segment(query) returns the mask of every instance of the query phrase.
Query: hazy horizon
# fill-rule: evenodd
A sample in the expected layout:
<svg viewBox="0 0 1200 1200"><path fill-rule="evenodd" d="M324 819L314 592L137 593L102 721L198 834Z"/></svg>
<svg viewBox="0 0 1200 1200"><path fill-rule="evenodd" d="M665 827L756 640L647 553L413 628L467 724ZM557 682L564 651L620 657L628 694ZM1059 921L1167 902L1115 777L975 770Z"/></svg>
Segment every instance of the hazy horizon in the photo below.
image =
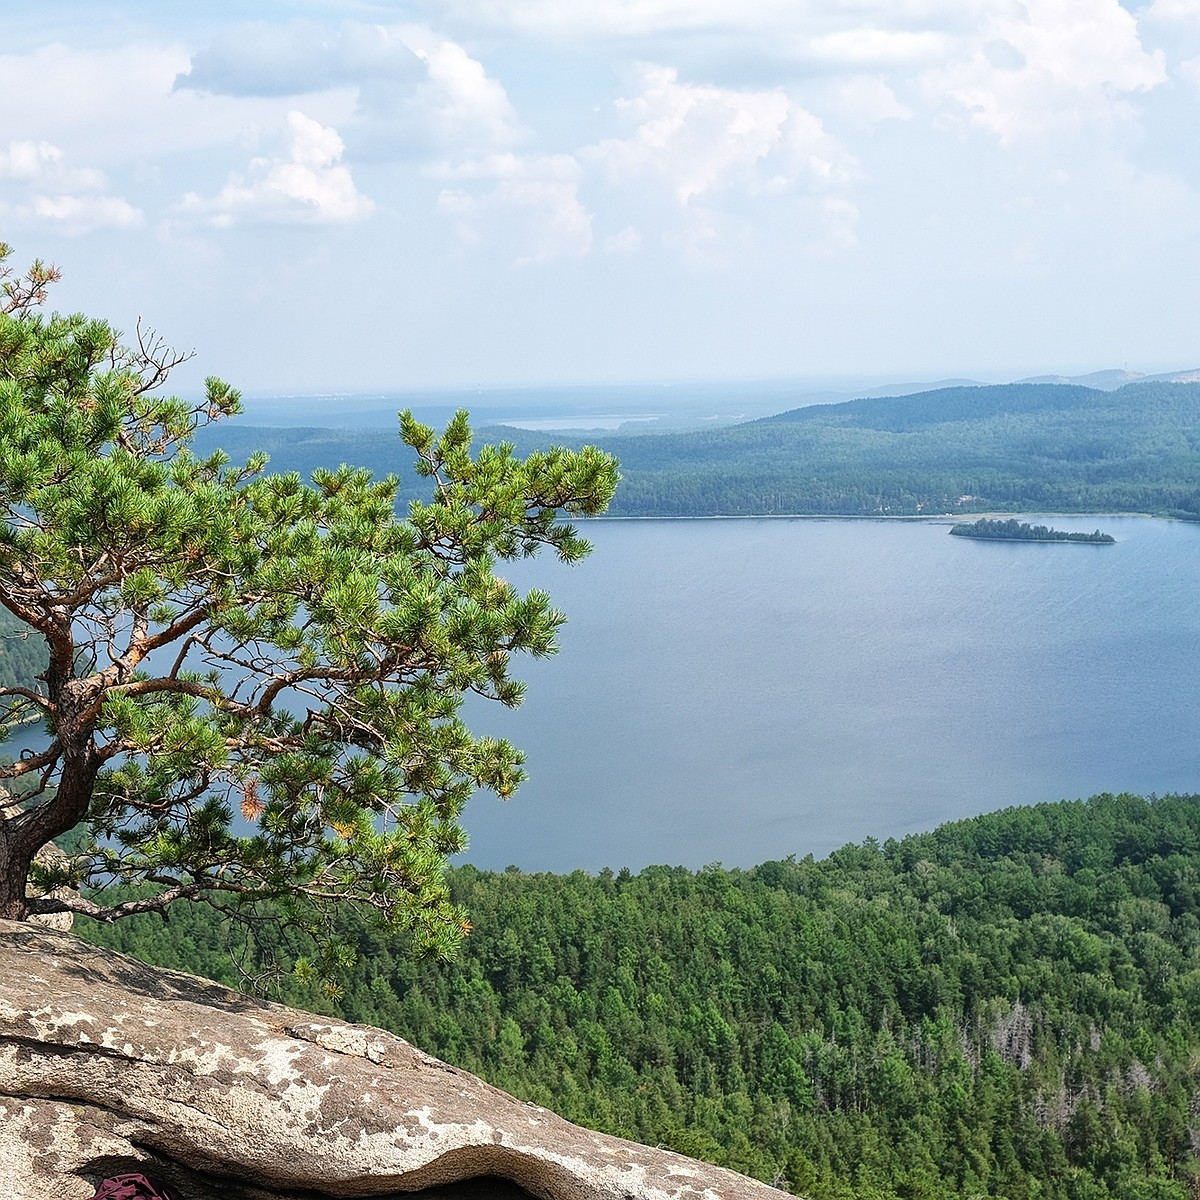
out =
<svg viewBox="0 0 1200 1200"><path fill-rule="evenodd" d="M1031 376L989 378L983 372L924 380L898 380L875 376L828 377L756 380L685 380L657 383L560 383L501 386L332 390L245 393L243 423L294 426L325 420L333 426L365 427L374 424L390 425L397 410L410 407L422 420L464 406L476 416L475 424L494 423L546 429L614 429L620 424L655 420L668 427L673 419L692 425L710 420L727 424L814 404L839 402L874 395L901 395L950 386L985 386L1043 378ZM1073 383L1117 373L1117 367L1062 378ZM1195 368L1163 374L1200 374Z"/></svg>

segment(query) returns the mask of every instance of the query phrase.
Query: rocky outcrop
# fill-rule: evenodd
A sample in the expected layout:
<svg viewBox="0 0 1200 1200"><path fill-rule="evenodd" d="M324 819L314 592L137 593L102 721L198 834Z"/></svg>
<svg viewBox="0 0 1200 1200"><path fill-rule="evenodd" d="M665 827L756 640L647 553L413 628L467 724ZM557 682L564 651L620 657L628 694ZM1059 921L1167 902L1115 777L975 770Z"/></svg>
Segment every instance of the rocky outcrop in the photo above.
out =
<svg viewBox="0 0 1200 1200"><path fill-rule="evenodd" d="M768 1200L783 1193L736 1174L572 1125L546 1110L520 1101L420 1051L394 1035L255 1000L193 976L154 969L127 957L92 947L67 933L0 920L0 1172L9 1200L87 1200L102 1177L132 1170L156 1175L190 1200L395 1196L414 1192L442 1199L533 1196L545 1200Z"/></svg>

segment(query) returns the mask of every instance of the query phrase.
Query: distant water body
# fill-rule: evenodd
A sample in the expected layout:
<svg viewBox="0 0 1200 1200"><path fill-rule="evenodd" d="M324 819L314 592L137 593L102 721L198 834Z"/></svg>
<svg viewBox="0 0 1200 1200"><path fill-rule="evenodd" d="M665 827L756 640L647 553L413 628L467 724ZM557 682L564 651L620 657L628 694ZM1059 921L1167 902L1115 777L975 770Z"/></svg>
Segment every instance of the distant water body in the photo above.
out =
<svg viewBox="0 0 1200 1200"><path fill-rule="evenodd" d="M748 866L767 859L825 853L849 841L902 835L1002 807L1126 790L1146 794L1200 790L1200 525L1135 518L1037 518L1067 531L1102 529L1118 538L1115 546L995 542L949 537L947 523L853 520L594 521L585 530L596 551L574 569L539 561L506 566L504 573L523 586L545 586L569 618L555 659L514 664L529 686L526 703L515 713L480 704L468 714L475 731L508 736L527 751L530 779L507 804L481 792L466 810L473 845L464 858L482 867L563 871L653 864Z"/></svg>

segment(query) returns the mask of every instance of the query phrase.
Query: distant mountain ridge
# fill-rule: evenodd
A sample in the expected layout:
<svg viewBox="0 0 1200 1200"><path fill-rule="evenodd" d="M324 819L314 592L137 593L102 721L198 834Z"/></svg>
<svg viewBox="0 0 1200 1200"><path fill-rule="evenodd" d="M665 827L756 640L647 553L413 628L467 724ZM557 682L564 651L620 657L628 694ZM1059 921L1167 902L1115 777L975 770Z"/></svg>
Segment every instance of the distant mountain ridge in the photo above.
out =
<svg viewBox="0 0 1200 1200"><path fill-rule="evenodd" d="M1161 382L1184 383L1200 382L1200 368L1157 374L1145 374L1124 369L1105 369L1079 375L1049 374L1025 377L1010 382L1014 384L1061 384L1076 385L1105 390L1115 390L1130 383L1143 382ZM864 390L860 392L861 398L910 395L956 387L992 387L1009 385L990 383L969 378L952 378L920 383L897 383Z"/></svg>
<svg viewBox="0 0 1200 1200"><path fill-rule="evenodd" d="M1101 402L1100 398L1112 394L1100 389L1071 384L1025 382L999 385L956 385L910 394L866 397L830 404L805 406L760 419L759 423L803 422L828 423L857 428L877 428L899 432L942 423L981 419L998 415L1072 409Z"/></svg>
<svg viewBox="0 0 1200 1200"><path fill-rule="evenodd" d="M1200 383L1140 380L1113 390L1052 382L950 387L904 396L875 397L796 408L774 416L707 433L601 439L621 460L623 481L612 510L615 515L956 515L973 512L1140 512L1200 518Z"/></svg>
<svg viewBox="0 0 1200 1200"><path fill-rule="evenodd" d="M531 430L495 425L478 430L480 441L511 441L520 454L551 444L595 443L619 456L623 480L610 511L613 516L896 515L959 515L975 512L1140 512L1200 518L1200 383L1144 379L1113 388L1042 382L947 387L903 396L882 396L796 407L769 417L702 430L662 432ZM271 454L271 469L301 473L345 462L401 477L404 500L420 493L399 437L381 437L379 431L247 427L232 421L204 430L196 443L200 452L222 446L236 462L260 448Z"/></svg>

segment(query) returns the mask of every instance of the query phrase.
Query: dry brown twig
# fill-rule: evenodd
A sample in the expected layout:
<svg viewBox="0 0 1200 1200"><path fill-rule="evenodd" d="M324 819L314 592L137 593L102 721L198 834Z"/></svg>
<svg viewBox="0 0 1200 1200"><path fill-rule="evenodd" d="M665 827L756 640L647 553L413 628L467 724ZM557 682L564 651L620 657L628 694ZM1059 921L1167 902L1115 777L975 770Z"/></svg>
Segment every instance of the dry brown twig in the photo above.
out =
<svg viewBox="0 0 1200 1200"><path fill-rule="evenodd" d="M0 311L9 314L19 314L44 303L47 297L49 285L61 279L61 271L54 265L35 260L24 274L18 274L12 267L5 265L13 250L7 243L0 242Z"/></svg>

